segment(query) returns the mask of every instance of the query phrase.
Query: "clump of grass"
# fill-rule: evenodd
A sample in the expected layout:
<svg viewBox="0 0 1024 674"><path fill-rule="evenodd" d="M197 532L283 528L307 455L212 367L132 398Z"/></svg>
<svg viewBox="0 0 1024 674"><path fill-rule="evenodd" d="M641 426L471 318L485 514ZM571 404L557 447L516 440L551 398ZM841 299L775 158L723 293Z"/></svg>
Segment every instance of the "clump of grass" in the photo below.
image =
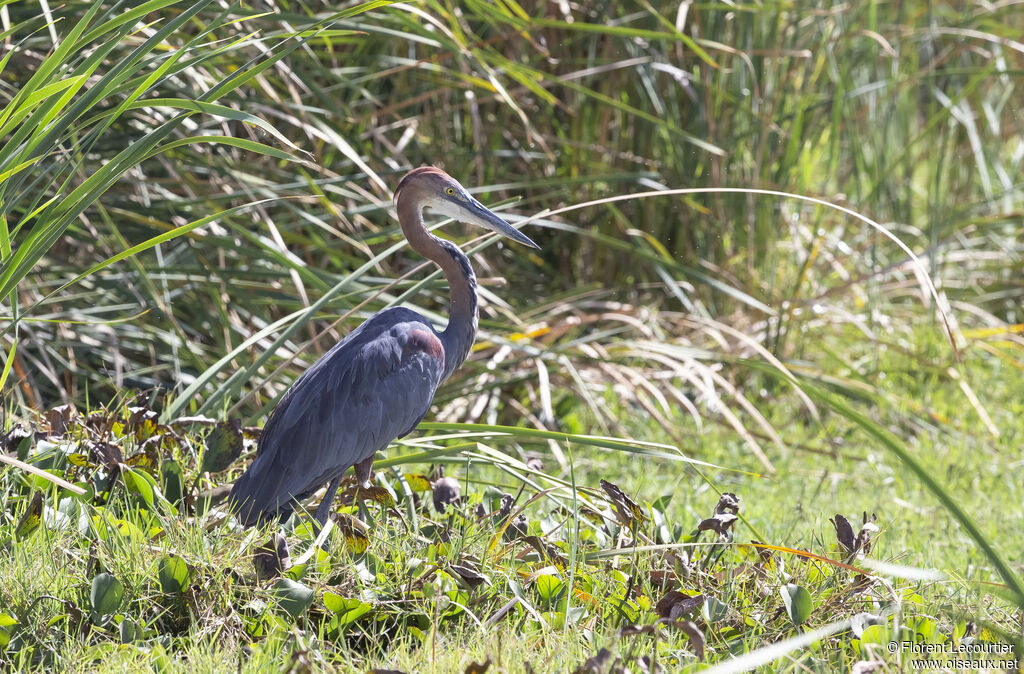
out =
<svg viewBox="0 0 1024 674"><path fill-rule="evenodd" d="M8 446L42 473L7 471L1 478L5 554L0 565L7 582L0 592L4 660L20 669L77 667L98 660L106 666L173 666L181 658L244 657L246 669L281 657L317 669L340 666L352 671L430 661L438 671L489 659L511 671L566 669L593 658L667 668L719 662L781 640L806 663L843 668L875 654L892 638L935 643L1003 637L1009 625L993 622L978 636L965 621L928 613L918 583L884 579L890 573L916 578L914 569L876 564L878 539L888 535L869 519L835 517L835 529L808 551L785 541L758 543L747 536L761 525L744 517L744 500L729 492L684 499L697 515L673 516L675 493L647 502L602 479L595 483L559 480L534 459L527 462L480 440L467 452L466 439L515 431L471 429L432 439L433 451L402 452L378 462L374 490L345 489L319 550L310 517L299 515L283 530L292 550L286 562L267 531L241 530L220 512L218 483L251 441L250 430L191 417L167 427L145 405L129 404L85 416L68 409L54 410L32 433L8 433ZM537 645L517 657L491 640L498 633ZM439 462L426 475L411 468L428 458ZM370 528L355 519L361 499Z"/></svg>

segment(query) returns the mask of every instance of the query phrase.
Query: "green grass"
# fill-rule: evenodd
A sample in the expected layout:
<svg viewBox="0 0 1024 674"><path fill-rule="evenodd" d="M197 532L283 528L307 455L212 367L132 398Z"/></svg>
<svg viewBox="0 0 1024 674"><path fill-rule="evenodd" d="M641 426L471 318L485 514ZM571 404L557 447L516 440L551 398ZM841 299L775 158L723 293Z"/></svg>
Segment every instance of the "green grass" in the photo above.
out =
<svg viewBox="0 0 1024 674"><path fill-rule="evenodd" d="M979 638L1020 644L1021 563L1019 452L1022 436L1022 242L1021 13L1011 4L851 3L822 8L816 3L604 3L497 3L275 2L251 5L161 0L133 3L3 3L0 84L0 320L3 451L88 489L78 498L15 466L0 473L0 663L16 669L240 669L459 671L490 658L496 671L571 671L606 647L630 669L696 667L696 636L656 622L653 606L671 588L714 598L687 617L707 642L704 664L769 671L849 671L855 660L882 659L888 672L909 666L842 629L860 611L883 617L865 640L961 638L969 622ZM264 539L216 521L200 495L230 483L247 462L229 425L218 431L228 458L206 451L208 426L177 423L195 414L256 427L297 374L370 313L395 304L410 304L442 322L448 296L438 274L407 251L390 209L391 190L406 169L426 162L441 165L543 245L529 254L448 226L443 231L471 253L484 293L479 342L468 363L438 392L428 422L378 461L378 474L397 499L394 512L375 504L368 552L353 552L336 535L324 560L292 575L314 593L310 607L283 614L270 581L256 581L250 557ZM874 567L874 585L851 595L851 571L780 550L761 562L751 540L843 560L830 519L841 512L859 529L861 512L878 515L872 551L852 565L886 562L920 571ZM495 522L469 514L477 501L496 509L499 491L517 496L531 534L559 550L567 566L555 569L523 540L490 546ZM459 479L469 504L449 519L401 489L401 477L434 465ZM685 546L722 491L742 498L732 544ZM617 484L655 521L620 537L601 479ZM104 568L125 588L114 617L91 614L93 581ZM156 568L167 555L181 556L192 573L185 593L161 585ZM779 592L791 584L807 589L813 610L797 628ZM327 590L370 610L344 626L323 601ZM470 593L442 568L447 563L473 566L489 581ZM673 545L695 565L688 576L664 550L635 549L633 538ZM66 435L53 408L64 403L81 411ZM285 531L297 558L310 543L294 525ZM516 595L521 602L487 628L479 626ZM816 629L828 631L817 646L792 645ZM586 593L544 598L560 582ZM117 446L132 469L118 469L106 445ZM603 525L579 515L582 507L606 514ZM43 526L23 514L39 505ZM18 427L42 434L22 442Z"/></svg>
<svg viewBox="0 0 1024 674"><path fill-rule="evenodd" d="M801 629L815 629L864 611L914 626L927 642L954 637L966 622L979 623L983 639L1016 630L1015 606L1001 600L975 544L909 470L884 449L840 423L813 424L791 418L795 396L783 395L769 421L786 429L790 454L777 457L772 477L728 470L703 469L703 478L679 463L558 443L572 464L561 470L543 442L524 435L488 444L509 454L543 458L543 471L521 470L545 488L562 479L580 488L577 503L564 488L534 499L535 489L527 486L517 502L526 518L527 534L538 535L567 566L542 558L529 542L503 540L492 519L473 516L473 503L496 511L498 492L516 494L523 484L477 451L447 454L444 471L460 480L466 502L446 517L431 507L429 492L409 502L396 477L417 467L405 464L412 448L394 450L378 462L378 484L388 484L399 497L395 510L371 504L372 526L366 553L355 552L335 530L328 552L292 575L314 593L311 606L293 617L280 607L275 582L255 579L251 555L263 536L238 531L211 514L183 520L157 496L151 508L120 479L103 506L87 506L21 473L7 472L5 540L0 606L19 622L5 627L13 638L12 665L86 670L101 662L106 667L220 667L237 662L247 671L289 662L353 672L379 666L409 671L454 671L487 658L511 672L570 670L605 647L620 658L655 657L667 668L695 663L694 646L684 633L664 626L657 635L622 636L622 627L657 621L656 604L671 587L712 597L728 606L728 617L691 616L707 641L706 660L714 663L800 633L784 612L778 588L789 582L808 589L813 607ZM984 440L983 425L952 389L911 371L890 384L899 390L922 387L921 403L943 422L917 430L912 453L982 524L982 532L1010 559L1022 542L1020 532L985 515L1002 511L1009 518L1019 500L1018 456L1009 450L1024 432L1015 398L1024 377L972 352L964 364L987 392L1002 438ZM849 561L862 568L872 560L942 574L942 580L906 578L885 571L863 592L848 594L851 572L778 551L763 563L745 542L757 540L841 561L845 557L828 518L844 513L858 530L862 510L879 517L871 552ZM775 671L809 667L815 671L847 670L856 659L878 657L899 668L881 644L868 647L846 630L809 649L798 649L771 667ZM714 552L709 533L692 545L684 542L718 502L718 490L735 492L742 498L734 543ZM229 475L198 476L194 458L207 443L204 429L153 446L185 465L186 503ZM708 430L690 453L710 462L758 471L759 464L725 428ZM615 525L614 510L597 483L603 478L617 483L655 520L638 528L639 539ZM44 488L47 504L61 502L71 518L62 525L48 524L23 537L14 532L34 486ZM113 616L90 616L89 583L102 568L125 585L123 601ZM184 594L162 587L156 571L167 554L185 559L191 574ZM348 598L364 614L339 630L334 613L325 606L324 592ZM450 563L470 566L486 577L485 584L471 591L444 570ZM169 432L149 423L117 440L127 459L142 438ZM127 520L121 535L96 522L88 527L75 512ZM631 539L641 544L678 543L674 553L692 562L690 570L663 550L631 550ZM601 524L579 516L580 536L574 550L575 513L584 503L605 514ZM138 643L123 646L118 621L144 626ZM294 560L309 549L310 538L300 530L288 533ZM652 441L664 440L655 426L637 420L628 431ZM67 464L58 472L87 486L93 470ZM571 579L576 590L568 607L548 594ZM480 626L518 594L524 602L485 628ZM87 431L73 427L68 436L72 451ZM890 421L921 418L894 410ZM457 438L439 444L465 445Z"/></svg>

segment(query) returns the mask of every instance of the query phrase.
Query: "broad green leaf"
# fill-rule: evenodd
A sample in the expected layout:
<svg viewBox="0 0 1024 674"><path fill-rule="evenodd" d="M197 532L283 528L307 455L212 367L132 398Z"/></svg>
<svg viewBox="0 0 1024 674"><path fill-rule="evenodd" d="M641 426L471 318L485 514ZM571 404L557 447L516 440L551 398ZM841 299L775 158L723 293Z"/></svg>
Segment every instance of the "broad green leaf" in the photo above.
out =
<svg viewBox="0 0 1024 674"><path fill-rule="evenodd" d="M280 607L288 613L291 617L296 618L304 614L311 604L315 596L315 592L305 585L287 578L281 578L273 585L273 593L277 600Z"/></svg>
<svg viewBox="0 0 1024 674"><path fill-rule="evenodd" d="M161 464L161 469L163 489L166 499L175 506L180 505L184 492L184 478L181 466L178 462L172 459L167 459Z"/></svg>
<svg viewBox="0 0 1024 674"><path fill-rule="evenodd" d="M431 491L432 487L429 479L424 475L413 473L404 473L403 477L408 484L410 489L415 492L426 492Z"/></svg>
<svg viewBox="0 0 1024 674"><path fill-rule="evenodd" d="M786 584L779 589L788 615L792 623L796 626L803 624L810 616L813 609L813 602L810 594L806 589L799 585L793 584Z"/></svg>
<svg viewBox="0 0 1024 674"><path fill-rule="evenodd" d="M888 643L890 641L888 628L883 625L870 625L864 629L860 639L861 643L869 643L881 645Z"/></svg>
<svg viewBox="0 0 1024 674"><path fill-rule="evenodd" d="M109 511L101 510L99 514L93 516L88 520L92 531L100 540L111 541L120 538L126 539L134 545L140 545L146 542L146 538L140 530L133 523L111 515Z"/></svg>
<svg viewBox="0 0 1024 674"><path fill-rule="evenodd" d="M354 622L372 610L372 605L355 598L347 598L333 592L328 591L324 593L324 605L330 611L337 614L338 624L339 627L344 627Z"/></svg>
<svg viewBox="0 0 1024 674"><path fill-rule="evenodd" d="M104 572L96 575L92 582L90 594L90 601L93 612L97 615L104 615L113 613L119 609L122 603L124 590L122 583L111 574Z"/></svg>
<svg viewBox="0 0 1024 674"><path fill-rule="evenodd" d="M125 644L134 642L140 640L142 637L143 630L139 624L133 620L126 618L121 621L119 628L119 634L121 642Z"/></svg>
<svg viewBox="0 0 1024 674"><path fill-rule="evenodd" d="M707 623L711 624L724 620L728 617L729 611L728 605L722 602L715 597L705 596L705 600L702 609L702 615Z"/></svg>
<svg viewBox="0 0 1024 674"><path fill-rule="evenodd" d="M130 492L138 494L149 508L153 508L154 504L154 486L151 481L152 479L145 471L137 470L126 467L122 469L122 476L127 487Z"/></svg>
<svg viewBox="0 0 1024 674"><path fill-rule="evenodd" d="M181 557L175 555L166 555L160 559L158 567L158 575L162 593L168 594L178 594L183 592L188 588L190 572L186 563Z"/></svg>
<svg viewBox="0 0 1024 674"><path fill-rule="evenodd" d="M541 575L536 579L535 584L538 594L543 601L550 602L555 600L562 592L566 584L554 574L549 575Z"/></svg>

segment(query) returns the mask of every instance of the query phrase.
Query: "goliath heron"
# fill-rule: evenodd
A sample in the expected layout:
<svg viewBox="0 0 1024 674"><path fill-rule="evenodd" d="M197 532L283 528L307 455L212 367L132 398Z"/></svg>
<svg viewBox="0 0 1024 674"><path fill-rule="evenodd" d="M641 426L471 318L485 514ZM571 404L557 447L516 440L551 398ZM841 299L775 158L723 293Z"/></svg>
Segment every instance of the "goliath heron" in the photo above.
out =
<svg viewBox="0 0 1024 674"><path fill-rule="evenodd" d="M431 235L424 226L422 210L426 207L463 222L484 227L535 249L539 246L469 195L457 181L435 167L420 167L409 172L397 186L395 200L400 227L413 250L437 264L446 276L451 294L450 318L444 331L437 331L427 319L409 308L393 307L375 314L338 343L295 381L271 414L261 434L255 460L233 486L229 499L232 510L246 527L288 518L297 502L309 497L325 484L329 487L314 516L324 526L344 473L352 466L361 485L368 485L374 454L412 431L428 411L437 387L465 361L476 335L478 297L475 275L468 259L455 244Z"/></svg>

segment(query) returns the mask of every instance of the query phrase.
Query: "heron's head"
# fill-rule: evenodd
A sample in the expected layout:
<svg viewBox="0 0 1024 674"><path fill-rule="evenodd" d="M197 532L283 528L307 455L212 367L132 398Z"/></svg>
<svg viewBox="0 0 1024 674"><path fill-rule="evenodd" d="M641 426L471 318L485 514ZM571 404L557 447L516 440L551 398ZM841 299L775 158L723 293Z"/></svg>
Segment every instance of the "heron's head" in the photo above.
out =
<svg viewBox="0 0 1024 674"><path fill-rule="evenodd" d="M440 169L433 167L420 167L409 172L399 184L395 192L395 203L399 204L400 200L411 199L426 207L459 221L489 229L525 245L539 249L538 245L471 196L460 183Z"/></svg>

